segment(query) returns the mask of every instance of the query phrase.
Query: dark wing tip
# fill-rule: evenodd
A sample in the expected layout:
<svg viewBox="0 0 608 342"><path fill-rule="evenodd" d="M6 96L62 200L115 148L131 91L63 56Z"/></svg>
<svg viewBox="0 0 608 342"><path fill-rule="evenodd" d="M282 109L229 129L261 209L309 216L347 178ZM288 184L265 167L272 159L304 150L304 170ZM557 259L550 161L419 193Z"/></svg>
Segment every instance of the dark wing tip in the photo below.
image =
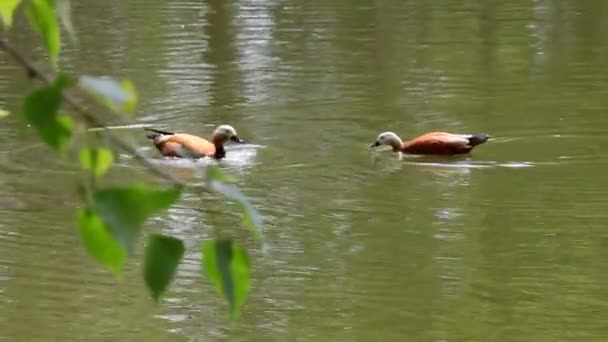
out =
<svg viewBox="0 0 608 342"><path fill-rule="evenodd" d="M478 133L480 134L475 134L473 135L469 138L468 139L472 147L473 146L474 146L482 144L486 142L490 137L488 134L482 133Z"/></svg>
<svg viewBox="0 0 608 342"><path fill-rule="evenodd" d="M173 135L174 133L172 132L164 131L152 128L143 127L145 128L142 128L147 131L154 132L159 134L168 135Z"/></svg>

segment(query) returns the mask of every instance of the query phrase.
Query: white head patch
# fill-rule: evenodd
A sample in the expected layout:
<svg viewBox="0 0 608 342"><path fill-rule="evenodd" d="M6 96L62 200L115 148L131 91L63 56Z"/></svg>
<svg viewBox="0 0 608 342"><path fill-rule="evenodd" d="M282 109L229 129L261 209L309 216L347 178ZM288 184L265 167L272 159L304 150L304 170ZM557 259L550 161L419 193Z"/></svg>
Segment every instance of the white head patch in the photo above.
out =
<svg viewBox="0 0 608 342"><path fill-rule="evenodd" d="M377 138L377 141L383 144L390 144L391 141L397 141L401 142L401 140L395 133L391 132L384 132L380 134L379 134Z"/></svg>
<svg viewBox="0 0 608 342"><path fill-rule="evenodd" d="M237 136L237 132L236 132L235 128L230 125L226 124L222 124L224 125L220 125L216 130L216 132L224 134L229 137L236 136Z"/></svg>

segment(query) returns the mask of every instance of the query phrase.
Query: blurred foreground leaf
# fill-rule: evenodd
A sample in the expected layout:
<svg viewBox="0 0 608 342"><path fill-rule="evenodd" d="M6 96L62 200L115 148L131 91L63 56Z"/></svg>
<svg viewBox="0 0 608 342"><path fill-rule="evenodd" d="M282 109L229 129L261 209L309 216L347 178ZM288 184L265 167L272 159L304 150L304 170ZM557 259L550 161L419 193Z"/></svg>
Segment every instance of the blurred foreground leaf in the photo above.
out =
<svg viewBox="0 0 608 342"><path fill-rule="evenodd" d="M13 15L16 8L20 4L21 0L0 0L0 18L6 28L10 28L12 25Z"/></svg>
<svg viewBox="0 0 608 342"><path fill-rule="evenodd" d="M229 304L230 310L230 315L233 320L237 318L249 292L249 283L250 263L246 251L237 245L231 240L215 240L207 241L202 244L202 253L204 269L208 278L212 283L218 292L226 298Z"/></svg>
<svg viewBox="0 0 608 342"><path fill-rule="evenodd" d="M229 199L237 202L241 208L243 217L242 222L244 226L248 229L257 240L263 241L262 226L262 219L260 214L253 206L246 196L240 191L236 185L231 184L227 184L227 182L233 182L232 178L226 175L218 167L209 166L207 172L207 176L209 180L209 187L216 192L221 194Z"/></svg>
<svg viewBox="0 0 608 342"><path fill-rule="evenodd" d="M173 188L166 190L159 190L143 185L134 185L129 187L117 188L108 188L96 191L93 196L94 207L97 212L102 218L109 231L117 242L131 255L134 245L141 231L143 223L152 215L167 209L176 201L180 194L180 188Z"/></svg>
<svg viewBox="0 0 608 342"><path fill-rule="evenodd" d="M206 178L211 181L217 181L225 183L234 183L235 179L225 173L219 168L215 166L206 166Z"/></svg>
<svg viewBox="0 0 608 342"><path fill-rule="evenodd" d="M108 77L96 77L84 75L80 77L79 86L94 96L101 103L105 105L113 111L117 113L134 113L137 103L137 96L134 85L128 80L117 81Z"/></svg>
<svg viewBox="0 0 608 342"><path fill-rule="evenodd" d="M28 5L26 11L32 25L39 34L41 35L45 45L52 65L56 67L59 54L61 47L61 40L60 31L58 25L56 12L54 6L54 1L50 0L28 0Z"/></svg>
<svg viewBox="0 0 608 342"><path fill-rule="evenodd" d="M113 161L113 155L111 151L105 148L82 148L79 156L81 167L84 169L93 173L96 178L99 178L104 175L111 166Z"/></svg>
<svg viewBox="0 0 608 342"><path fill-rule="evenodd" d="M72 118L66 115L60 115L58 112L62 102L62 93L69 83L67 76L60 74L52 85L35 90L26 98L22 110L22 117L35 128L44 141L50 146L62 152L70 141L74 124Z"/></svg>
<svg viewBox="0 0 608 342"><path fill-rule="evenodd" d="M71 38L75 39L76 37L72 22L71 15L71 5L69 0L55 0L56 6L56 10L59 17L63 26L68 33Z"/></svg>
<svg viewBox="0 0 608 342"><path fill-rule="evenodd" d="M181 240L171 237L154 234L150 236L147 248L144 265L144 278L149 289L155 301L157 301L162 293L167 289L175 274L180 261L184 253L184 245Z"/></svg>
<svg viewBox="0 0 608 342"><path fill-rule="evenodd" d="M109 232L99 216L89 209L82 209L78 211L77 218L78 228L85 247L88 253L101 264L109 269L116 275L120 275L122 267L126 259L126 253L122 247L116 242Z"/></svg>

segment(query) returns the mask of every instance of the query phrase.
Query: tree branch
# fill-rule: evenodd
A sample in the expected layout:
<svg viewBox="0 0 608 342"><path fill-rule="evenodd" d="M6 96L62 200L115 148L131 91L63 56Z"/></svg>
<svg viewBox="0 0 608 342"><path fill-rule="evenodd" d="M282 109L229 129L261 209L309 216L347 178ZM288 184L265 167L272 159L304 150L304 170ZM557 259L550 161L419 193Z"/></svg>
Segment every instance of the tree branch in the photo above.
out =
<svg viewBox="0 0 608 342"><path fill-rule="evenodd" d="M190 186L171 175L150 162L139 152L125 142L118 138L92 113L87 110L80 102L78 98L68 91L62 92L63 100L73 108L85 121L91 125L102 128L102 131L109 141L119 149L128 154L133 155L135 159L152 173L175 186ZM37 67L15 48L5 39L0 39L0 49L8 53L19 65L25 69L30 77L39 79L47 85L53 84L53 78Z"/></svg>

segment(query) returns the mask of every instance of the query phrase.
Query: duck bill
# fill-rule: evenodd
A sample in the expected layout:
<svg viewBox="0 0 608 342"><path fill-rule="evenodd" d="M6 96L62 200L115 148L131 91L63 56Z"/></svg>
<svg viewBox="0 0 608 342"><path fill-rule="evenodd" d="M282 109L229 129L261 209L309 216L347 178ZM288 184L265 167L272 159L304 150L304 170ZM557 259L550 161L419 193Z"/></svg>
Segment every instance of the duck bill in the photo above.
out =
<svg viewBox="0 0 608 342"><path fill-rule="evenodd" d="M231 137L230 140L237 143L245 143L245 140L242 139L235 135Z"/></svg>
<svg viewBox="0 0 608 342"><path fill-rule="evenodd" d="M380 146L382 144L378 141L376 141L370 145L370 148L372 148Z"/></svg>

